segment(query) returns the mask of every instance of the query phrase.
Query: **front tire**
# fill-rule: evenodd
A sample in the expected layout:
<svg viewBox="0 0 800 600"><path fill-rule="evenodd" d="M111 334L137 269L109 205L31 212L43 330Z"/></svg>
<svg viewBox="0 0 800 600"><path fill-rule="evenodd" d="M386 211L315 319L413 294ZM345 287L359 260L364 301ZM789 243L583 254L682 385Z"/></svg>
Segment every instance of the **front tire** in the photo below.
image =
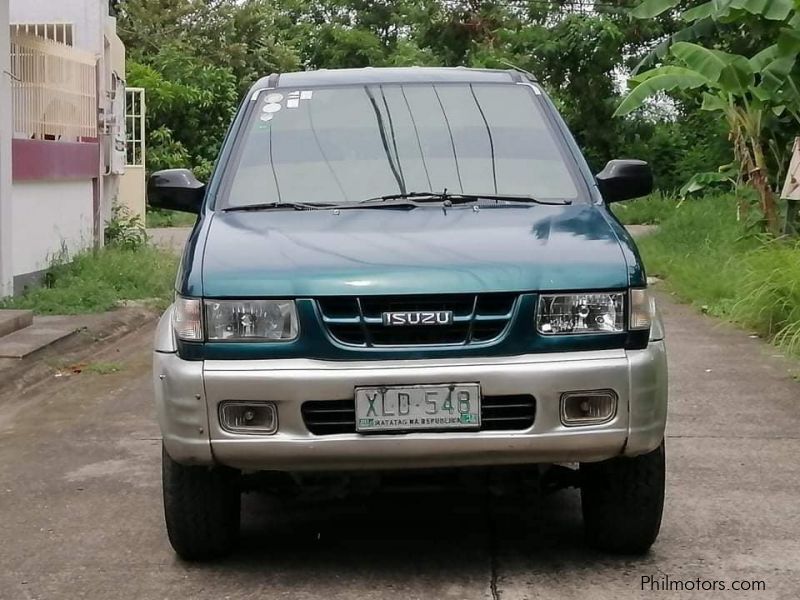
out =
<svg viewBox="0 0 800 600"><path fill-rule="evenodd" d="M162 475L165 518L169 540L176 553L185 560L202 560L224 556L232 551L238 539L240 525L241 497L239 471L225 467L186 466L172 460L162 446Z"/></svg>
<svg viewBox="0 0 800 600"><path fill-rule="evenodd" d="M641 555L647 552L658 536L662 517L665 492L665 450L663 442L655 451L635 457L619 457L596 463L581 463L580 468L581 495L585 534L588 544L599 550L619 554Z"/></svg>

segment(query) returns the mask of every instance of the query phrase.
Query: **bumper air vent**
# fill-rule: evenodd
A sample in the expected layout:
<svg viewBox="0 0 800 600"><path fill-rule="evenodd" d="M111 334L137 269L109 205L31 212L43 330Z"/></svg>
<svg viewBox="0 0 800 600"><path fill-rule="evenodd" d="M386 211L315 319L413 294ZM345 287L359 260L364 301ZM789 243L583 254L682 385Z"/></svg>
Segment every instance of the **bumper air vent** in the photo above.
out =
<svg viewBox="0 0 800 600"><path fill-rule="evenodd" d="M481 431L500 431L525 430L533 426L535 415L535 398L530 395L508 395L504 396L483 396L481 406ZM353 400L338 400L336 401L306 401L301 408L302 417L308 430L314 435L326 435L348 433L355 433L355 404Z"/></svg>

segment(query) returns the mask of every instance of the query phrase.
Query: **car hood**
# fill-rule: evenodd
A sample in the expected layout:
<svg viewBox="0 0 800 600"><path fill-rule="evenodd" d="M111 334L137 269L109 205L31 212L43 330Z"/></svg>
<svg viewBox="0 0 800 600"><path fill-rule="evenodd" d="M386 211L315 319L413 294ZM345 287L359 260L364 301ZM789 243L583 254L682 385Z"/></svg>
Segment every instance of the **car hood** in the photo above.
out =
<svg viewBox="0 0 800 600"><path fill-rule="evenodd" d="M490 207L457 206L445 209L438 205L409 209L348 209L344 210L215 212L209 218L202 255L202 294L207 297L282 297L422 293L458 293L504 291L532 291L627 288L629 281L628 264L617 234L624 231L596 205L505 205Z"/></svg>

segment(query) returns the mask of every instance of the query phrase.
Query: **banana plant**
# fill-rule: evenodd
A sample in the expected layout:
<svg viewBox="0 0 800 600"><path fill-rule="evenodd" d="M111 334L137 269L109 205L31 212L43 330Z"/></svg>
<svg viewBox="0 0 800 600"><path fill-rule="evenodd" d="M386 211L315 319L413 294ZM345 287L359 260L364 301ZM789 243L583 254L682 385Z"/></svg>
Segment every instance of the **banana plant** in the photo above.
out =
<svg viewBox="0 0 800 600"><path fill-rule="evenodd" d="M710 17L719 20L730 18L736 18L741 13L747 13L768 19L781 21L786 20L795 9L794 0L711 0L684 11L680 16L684 21L691 22ZM650 19L677 8L684 0L645 0L631 11L632 17L643 19Z"/></svg>
<svg viewBox="0 0 800 600"><path fill-rule="evenodd" d="M660 42L647 54L633 70L634 75L646 67L651 67L666 56L673 43L684 41L693 41L709 35L716 29L718 23L729 23L738 21L747 15L773 21L784 22L790 27L796 29L800 28L800 16L797 12L798 7L794 0L710 0L699 5L680 12L679 18L688 24ZM676 12L685 0L645 0L630 11L631 16L640 19L652 19L666 13Z"/></svg>
<svg viewBox="0 0 800 600"><path fill-rule="evenodd" d="M695 90L702 92L702 109L723 114L729 128L729 138L733 146L740 182L750 184L757 192L762 213L769 230L778 234L779 226L775 195L770 183L769 170L765 152L764 133L769 118L790 116L796 123L800 123L800 90L793 75L800 50L800 31L785 27L776 43L750 58L704 47L690 42L678 42L672 45L669 53L675 64L664 65L637 75L629 81L630 90L615 112L615 116L624 116L642 106L647 99L660 92ZM713 180L715 176L703 175L695 180L696 184Z"/></svg>
<svg viewBox="0 0 800 600"><path fill-rule="evenodd" d="M725 183L735 189L740 185L738 165L733 163L719 167L718 171L710 172L696 173L683 185L679 191L681 202L689 195L700 191L711 185L716 184Z"/></svg>

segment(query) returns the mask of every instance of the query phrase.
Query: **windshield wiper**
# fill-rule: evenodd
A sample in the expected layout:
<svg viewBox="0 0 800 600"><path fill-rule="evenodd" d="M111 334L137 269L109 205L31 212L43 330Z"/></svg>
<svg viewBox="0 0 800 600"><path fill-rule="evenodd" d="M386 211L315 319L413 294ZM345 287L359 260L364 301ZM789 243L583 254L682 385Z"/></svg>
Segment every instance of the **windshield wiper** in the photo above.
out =
<svg viewBox="0 0 800 600"><path fill-rule="evenodd" d="M334 204L324 203L307 203L285 202L271 202L236 206L232 206L221 209L223 212L246 211L270 210L277 209L304 210L322 210L338 207Z"/></svg>
<svg viewBox="0 0 800 600"><path fill-rule="evenodd" d="M379 196L360 201L358 204L363 204L377 202L384 202L394 200L411 199L415 202L443 202L453 204L457 204L487 200L540 204L547 205L570 205L572 200L563 200L555 201L539 199L529 195L480 194L448 193L446 190L442 192L417 191Z"/></svg>
<svg viewBox="0 0 800 600"><path fill-rule="evenodd" d="M275 210L294 210L298 211L321 210L339 210L367 208L396 209L400 208L405 209L411 209L418 205L412 201L408 200L404 201L381 201L380 204L363 204L360 202L350 202L341 204L323 203L274 202L228 207L221 209L224 212Z"/></svg>
<svg viewBox="0 0 800 600"><path fill-rule="evenodd" d="M272 202L227 207L220 210L224 212L269 210L319 210L369 208L412 208L422 203L441 202L446 206L486 200L500 202L507 202L530 203L548 205L571 205L571 200L558 201L542 200L528 195L474 194L469 194L441 192L429 192L415 191L409 192L379 196L355 202L349 202L340 204L324 203Z"/></svg>

